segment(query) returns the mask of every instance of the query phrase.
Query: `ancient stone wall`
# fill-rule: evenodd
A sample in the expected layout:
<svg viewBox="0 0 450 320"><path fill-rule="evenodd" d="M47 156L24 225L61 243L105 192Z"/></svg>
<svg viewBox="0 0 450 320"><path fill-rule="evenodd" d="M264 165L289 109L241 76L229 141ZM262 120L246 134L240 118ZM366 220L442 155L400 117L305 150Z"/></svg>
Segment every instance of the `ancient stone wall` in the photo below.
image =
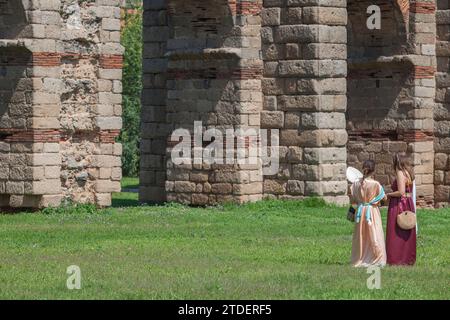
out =
<svg viewBox="0 0 450 320"><path fill-rule="evenodd" d="M345 127L347 65L346 60L346 27L347 22L346 1L331 1L318 4L314 2L265 0L262 15L262 32L264 67L263 89L264 97L264 110L261 115L261 128L280 128L280 169L277 175L264 177L264 192L265 196L289 199L317 195L338 203L347 203L345 178L347 133Z"/></svg>
<svg viewBox="0 0 450 320"><path fill-rule="evenodd" d="M411 94L414 102L410 112L407 113L409 118L405 130L407 134L408 150L412 157L414 162L417 187L417 201L419 206L426 207L435 206L434 191L434 157L435 153L434 146L434 122L433 115L435 107L435 91L436 55L436 0L428 0L426 1L411 1L409 25L409 45L410 49L409 53L413 66L414 87L412 89Z"/></svg>
<svg viewBox="0 0 450 320"><path fill-rule="evenodd" d="M23 137L19 137L19 133L25 131L31 124L29 120L33 114L31 98L32 94L32 80L27 74L27 70L32 60L32 54L24 45L17 42L12 42L0 40L0 206L14 205L22 202L26 192L32 191L35 171L32 165L32 153L33 144L23 141ZM26 198L31 201L35 199L31 196Z"/></svg>
<svg viewBox="0 0 450 320"><path fill-rule="evenodd" d="M140 201L145 202L161 202L166 200L165 184L166 180L166 162L165 158L167 138L170 132L170 126L166 120L166 102L167 92L166 83L167 61L165 54L167 50L167 41L169 37L169 31L166 0L144 1L144 11L143 15L144 30L143 37L144 41L143 48L143 86L142 101L140 149L141 153L140 170Z"/></svg>
<svg viewBox="0 0 450 320"><path fill-rule="evenodd" d="M175 201L202 206L226 201L245 202L267 197L289 199L318 195L332 202L343 203L347 201L344 172L347 164L359 167L363 160L371 158L378 162L377 178L386 185L392 181L391 156L393 152L404 151L411 155L415 164L420 205L446 205L450 195L447 104L448 79L448 30L450 23L448 1L423 0L419 1L397 0L360 1L352 0L308 1L286 0L146 0L144 4L144 88L142 100L141 179L140 199L144 202ZM123 49L120 45L120 0L20 0L0 0L0 206L29 207L56 205L65 200L111 204L111 193L120 189L121 145L115 142L121 126L121 74ZM241 139L237 136L208 141L211 128L235 133L242 129L267 129L280 134L278 148L280 164L278 172L263 176L264 164L260 154L252 164L226 163L226 158L206 146L224 146L233 160L242 154L249 156L254 145L262 142L255 132ZM178 128L191 137L186 142L192 152L187 163L173 163L173 156L180 138L171 135ZM382 12L382 30L370 30L366 28L367 6L377 4ZM225 160L224 164L209 164L201 160L207 152ZM192 138L195 122L201 122L201 139Z"/></svg>
<svg viewBox="0 0 450 320"><path fill-rule="evenodd" d="M349 59L366 59L384 56L389 56L407 54L407 43L409 24L404 17L401 7L396 0L347 0L348 22L348 44L349 50L348 55ZM375 5L379 7L381 11L381 29L368 29L367 24L368 15L367 10L371 5ZM409 8L404 8L408 14L407 18L409 22Z"/></svg>
<svg viewBox="0 0 450 320"><path fill-rule="evenodd" d="M62 57L60 65L60 82L62 91L61 100L61 110L59 119L61 135L60 152L62 159L61 173L62 193L77 202L96 202L106 204L110 203L110 192L120 191L121 167L121 145L114 142L114 137L118 135L122 123L121 116L121 84L122 50L120 46L120 10L118 1L104 1L102 7L86 3L77 4L73 1L64 0L62 4L62 33L61 44L65 53Z"/></svg>
<svg viewBox="0 0 450 320"><path fill-rule="evenodd" d="M422 205L433 205L434 186L433 181L433 107L435 60L434 56L435 44L434 2L415 2L405 6L405 1L348 1L349 18L348 33L348 54L349 74L347 79L348 95L347 129L349 134L348 153L348 164L359 168L365 159L374 159L377 164L376 178L385 185L390 185L394 177L392 169L392 155L397 152L406 152L414 158L418 188L418 202ZM364 18L367 7L372 4L376 4L381 8L382 16L381 29L368 30Z"/></svg>
<svg viewBox="0 0 450 320"><path fill-rule="evenodd" d="M0 57L0 91L3 98L0 109L0 148L1 164L0 182L1 206L30 207L57 205L63 200L107 205L111 203L111 192L120 190L121 171L120 166L121 145L114 142L121 127L121 74L123 49L120 45L120 0L79 1L75 0L32 1L1 0L0 5ZM11 31L5 32L5 23L14 23Z"/></svg>
<svg viewBox="0 0 450 320"><path fill-rule="evenodd" d="M207 130L213 128L221 131L222 138L214 141L220 148L226 143L225 132L252 129L258 130L260 126L260 112L262 108L261 78L262 72L260 26L259 13L262 7L262 1L231 1L225 0L203 1L190 1L172 0L164 2L159 1L146 3L144 16L149 17L149 31L145 44L144 74L146 78L143 100L143 139L140 146L143 153L141 178L143 185L141 189L141 200L149 202L164 199L198 205L212 204L228 201L241 202L262 199L262 181L261 164L257 158L255 164L241 165L234 160L228 163L225 154L212 153L217 160L212 163L203 162L203 148L212 142ZM193 151L184 163L175 163L171 156L174 147L179 141L173 141L171 133L182 128L188 135L184 139ZM235 160L238 143L232 137L231 156ZM201 135L198 141L193 136L198 129ZM193 128L198 121L199 129Z"/></svg>
<svg viewBox="0 0 450 320"><path fill-rule="evenodd" d="M450 3L447 1L437 0L437 6L436 21L437 25L436 50L437 62L436 85L436 103L434 111L435 128L434 126L435 141L434 145L435 151L435 172L434 176L435 190L435 202L437 207L448 206L450 198L450 163L449 159L450 151L450 98L449 94L450 82L449 72L450 68Z"/></svg>
<svg viewBox="0 0 450 320"><path fill-rule="evenodd" d="M0 0L0 39L14 39L26 37L26 35L30 33L31 26L28 24L24 4L20 1L4 0Z"/></svg>
<svg viewBox="0 0 450 320"><path fill-rule="evenodd" d="M394 58L407 54L408 47L406 25L399 6L393 1L348 1L349 18L348 33L348 52L349 74L347 79L348 93L347 129L349 133L348 156L348 164L359 168L365 159L374 159L377 164L377 180L386 185L390 185L392 181L392 154L396 152L406 152L408 147L404 137L399 132L408 118L408 114L411 110L412 100L410 93L412 86L412 66L408 61ZM369 30L366 25L366 15L363 14L372 3L378 5L381 9L383 16L380 29Z"/></svg>
<svg viewBox="0 0 450 320"><path fill-rule="evenodd" d="M261 12L252 11L252 26L246 26L245 14L234 13L233 7L251 11L256 1L213 1L206 9L202 1L145 1L146 51L143 121L141 199L147 201L172 200L193 203L192 194L197 194L198 204L211 203L207 199L213 168L171 168L169 152L173 145L167 143L170 132L179 127L192 127L194 120L202 120L209 126L233 126L245 124L271 130L280 130L279 167L278 173L263 177L262 196L289 199L318 195L334 202L343 203L347 202L344 172L347 165L359 167L366 158L377 161L377 179L388 186L392 181L392 153L407 152L413 159L416 170L419 204L426 206L448 202L447 170L448 162L445 104L448 61L445 45L448 26L447 1L438 2L438 90L435 89L436 53L436 4L434 0L323 1L263 0ZM238 110L230 111L231 104L220 97L220 93L229 93L229 85L236 85L235 79L217 79L217 72L227 74L233 63L239 64L243 57L225 48L244 48L252 44L245 36L253 38L260 27L263 73L261 91L263 95L262 111L249 114L248 120ZM376 4L381 10L381 31L367 28L367 8ZM257 111L258 99L245 100L242 96L233 102L248 106L251 102ZM229 35L241 37L230 46L225 44ZM252 90L253 97L257 96L258 87L255 80ZM231 193L232 188L224 183L225 194ZM439 151L434 160L434 148ZM194 183L191 176L201 180ZM206 187L199 182L208 182ZM438 106L434 106L435 95Z"/></svg>
<svg viewBox="0 0 450 320"><path fill-rule="evenodd" d="M209 204L219 202L256 200L264 197L299 198L320 194L333 202L347 202L345 178L347 134L345 130L346 90L346 17L345 0L322 6L293 1L196 1L173 1L144 1L145 50L144 57L143 132L141 144L141 201L171 200L194 204ZM194 121L202 121L205 130L213 127L221 130L243 128L280 130L280 168L277 174L263 178L260 162L253 166L200 165L176 167L171 163L171 153L174 143L167 143L173 130L183 128L193 131ZM260 79L264 67L262 83Z"/></svg>

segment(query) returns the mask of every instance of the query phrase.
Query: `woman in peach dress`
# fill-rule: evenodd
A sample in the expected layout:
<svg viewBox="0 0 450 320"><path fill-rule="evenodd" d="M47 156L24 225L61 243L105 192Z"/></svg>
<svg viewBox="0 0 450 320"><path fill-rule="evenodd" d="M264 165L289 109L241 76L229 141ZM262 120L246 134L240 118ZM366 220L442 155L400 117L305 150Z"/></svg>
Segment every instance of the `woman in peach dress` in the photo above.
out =
<svg viewBox="0 0 450 320"><path fill-rule="evenodd" d="M366 160L363 165L363 173L364 177L354 183L351 187L351 196L352 204L357 204L358 208L355 217L355 223L352 247L352 265L356 267L367 267L373 265L385 266L386 262L386 253L384 236L381 217L379 207L380 202L386 198L383 188L379 182L373 179L373 175L375 171L375 163L371 160Z"/></svg>

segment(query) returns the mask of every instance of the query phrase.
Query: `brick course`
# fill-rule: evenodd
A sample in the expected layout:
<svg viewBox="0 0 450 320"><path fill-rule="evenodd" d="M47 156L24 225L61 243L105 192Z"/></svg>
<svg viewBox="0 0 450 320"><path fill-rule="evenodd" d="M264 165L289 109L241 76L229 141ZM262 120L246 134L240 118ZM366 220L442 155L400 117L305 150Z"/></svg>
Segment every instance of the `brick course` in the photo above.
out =
<svg viewBox="0 0 450 320"><path fill-rule="evenodd" d="M415 163L420 206L447 206L450 201L449 77L450 55L448 36L450 21L448 1L368 0L328 1L230 0L199 1L183 0L144 0L144 58L143 73L140 200L144 202L176 201L196 205L207 205L230 201L238 202L255 201L263 198L296 199L317 195L336 203L348 203L345 170L347 165L359 167L365 159L374 159L378 162L377 178L388 186L392 180L391 153L408 152ZM115 142L122 125L121 117L123 50L120 44L121 1L74 2L69 0L45 1L23 1L1 0L0 6L0 206L54 206L65 200L111 205L111 193L120 189L121 145ZM194 121L201 121L206 128L279 130L279 171L264 176L263 164L207 164L175 165L171 160L171 152L176 145L169 137L175 129L184 128L192 133ZM367 7L373 4L381 6L382 30L366 29ZM243 152L249 152L249 139L244 142ZM242 151L233 146L231 153Z"/></svg>
<svg viewBox="0 0 450 320"><path fill-rule="evenodd" d="M306 196L319 195L332 202L346 203L345 166L350 165L359 167L365 159L374 158L378 164L377 177L388 186L392 180L391 153L406 152L412 156L416 168L420 205L431 206L449 202L450 187L445 183L449 149L446 90L449 84L446 74L449 65L447 1L370 1L360 0L317 2L307 1L215 1L206 6L200 1L173 1L159 1L157 6L147 1L145 15L155 17L144 23L148 32L145 45L143 112L142 169L141 201L160 201L165 200L202 205L231 200L250 201L265 197L285 199L300 199ZM195 167L174 168L170 161L170 154L162 152L166 146L170 151L177 143L167 138L173 130L180 127L191 128L195 120L203 120L207 127L255 124L256 128L280 129L280 168L277 174L258 178L261 186L251 186L253 192L244 197L239 196L244 188L235 188L231 179L219 183L216 178L226 172L225 168ZM229 87L233 81L259 81L252 87L253 93L233 95L234 102L255 113L243 114L216 97L230 96ZM380 5L383 18L381 31L366 29L367 7L373 4ZM253 66L249 67L244 53L261 45L261 55L253 55ZM244 179L252 173L236 170ZM225 56L212 58L212 52L222 52ZM435 151L438 158L436 173L433 161ZM262 109L259 104L258 91L262 93Z"/></svg>
<svg viewBox="0 0 450 320"><path fill-rule="evenodd" d="M114 33L120 30L120 1L102 1L98 3L63 0L51 1L34 1L5 0L0 3L0 85L0 207L41 207L59 205L63 200L84 203L95 203L102 206L111 204L111 192L119 191L121 146L115 142L121 127L120 112L121 108L120 87L123 49ZM108 99L113 110L112 114L99 114L101 98L107 94L99 84L103 81L114 81L115 92ZM98 160L104 155L108 157L107 165L111 167L111 172L100 177L99 170L106 164ZM10 30L6 33L5 22ZM102 187L97 187L100 179Z"/></svg>

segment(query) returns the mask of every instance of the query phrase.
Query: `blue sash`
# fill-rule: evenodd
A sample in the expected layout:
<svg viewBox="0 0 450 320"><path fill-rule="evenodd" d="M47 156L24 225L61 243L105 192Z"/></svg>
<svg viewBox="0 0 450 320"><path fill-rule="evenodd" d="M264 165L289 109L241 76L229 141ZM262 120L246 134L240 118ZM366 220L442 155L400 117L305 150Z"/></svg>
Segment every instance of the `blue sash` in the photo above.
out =
<svg viewBox="0 0 450 320"><path fill-rule="evenodd" d="M357 212L355 219L356 223L359 223L362 215L363 208L366 208L366 219L369 224L371 224L371 209L372 205L376 203L381 201L385 196L385 192L383 187L381 187L380 193L373 199L369 202L367 203L363 203L359 204Z"/></svg>

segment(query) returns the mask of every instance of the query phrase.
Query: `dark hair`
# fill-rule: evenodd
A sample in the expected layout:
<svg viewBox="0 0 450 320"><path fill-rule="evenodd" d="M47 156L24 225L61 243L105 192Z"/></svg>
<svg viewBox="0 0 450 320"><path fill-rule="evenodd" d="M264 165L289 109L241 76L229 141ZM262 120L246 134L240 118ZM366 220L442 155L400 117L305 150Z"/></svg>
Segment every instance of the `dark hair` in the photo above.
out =
<svg viewBox="0 0 450 320"><path fill-rule="evenodd" d="M363 172L364 178L366 178L371 175L371 174L375 172L375 161L371 160L365 160L363 164Z"/></svg>
<svg viewBox="0 0 450 320"><path fill-rule="evenodd" d="M406 154L402 154L398 153L394 155L393 160L393 167L396 172L398 171L402 171L405 176L410 178L411 179L410 183L412 183L415 179L414 169L410 162L409 158Z"/></svg>
<svg viewBox="0 0 450 320"><path fill-rule="evenodd" d="M375 162L372 160L365 160L362 167L363 173L363 177L362 181L364 182L364 180L375 172Z"/></svg>

